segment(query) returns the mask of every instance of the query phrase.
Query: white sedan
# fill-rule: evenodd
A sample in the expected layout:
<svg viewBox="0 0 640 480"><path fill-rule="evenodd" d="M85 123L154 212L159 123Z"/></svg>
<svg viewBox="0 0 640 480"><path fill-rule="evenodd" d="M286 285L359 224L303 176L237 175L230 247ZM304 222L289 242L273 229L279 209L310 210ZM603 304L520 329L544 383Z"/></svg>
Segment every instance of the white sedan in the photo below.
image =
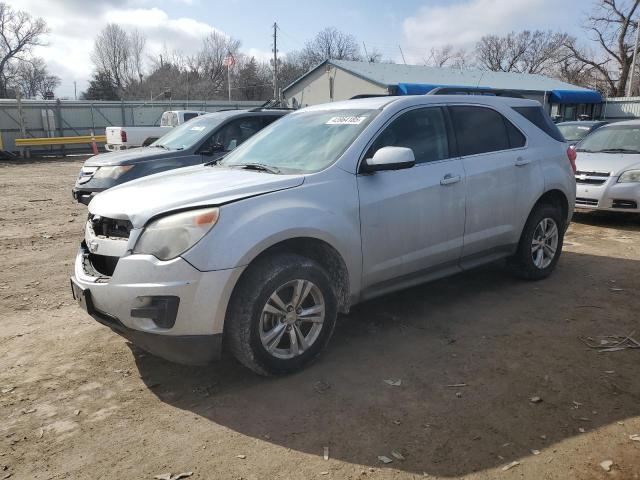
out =
<svg viewBox="0 0 640 480"><path fill-rule="evenodd" d="M634 213L640 213L640 120L620 122L602 127L587 137L577 145L576 174L576 207L581 209L600 210Z"/></svg>

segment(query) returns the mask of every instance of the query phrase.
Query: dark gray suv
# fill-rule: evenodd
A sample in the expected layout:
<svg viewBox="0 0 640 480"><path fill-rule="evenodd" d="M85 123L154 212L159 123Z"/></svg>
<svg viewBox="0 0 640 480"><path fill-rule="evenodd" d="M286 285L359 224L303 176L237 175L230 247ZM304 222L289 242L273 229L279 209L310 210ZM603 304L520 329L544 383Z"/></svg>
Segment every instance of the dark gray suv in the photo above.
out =
<svg viewBox="0 0 640 480"><path fill-rule="evenodd" d="M72 192L74 199L86 206L96 194L114 186L142 177L168 170L210 162L214 162L238 146L266 126L290 112L283 109L258 109L215 112L195 118L175 128L149 146L116 152L103 153L89 158L82 167Z"/></svg>

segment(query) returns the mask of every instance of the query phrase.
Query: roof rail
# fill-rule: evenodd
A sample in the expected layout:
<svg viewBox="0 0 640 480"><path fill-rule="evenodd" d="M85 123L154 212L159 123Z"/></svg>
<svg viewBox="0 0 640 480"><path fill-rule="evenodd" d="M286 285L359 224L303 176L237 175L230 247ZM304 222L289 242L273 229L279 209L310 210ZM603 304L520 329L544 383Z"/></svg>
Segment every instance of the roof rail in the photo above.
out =
<svg viewBox="0 0 640 480"><path fill-rule="evenodd" d="M387 94L359 94L350 98L350 100L355 99L372 98L383 97L390 96Z"/></svg>
<svg viewBox="0 0 640 480"><path fill-rule="evenodd" d="M270 106L268 107L257 107L247 110L250 112L273 111L276 110L281 110L292 111L296 109L289 107Z"/></svg>
<svg viewBox="0 0 640 480"><path fill-rule="evenodd" d="M526 98L521 94L510 90L486 88L466 87L437 87L426 93L425 95L486 95L503 97L522 98Z"/></svg>

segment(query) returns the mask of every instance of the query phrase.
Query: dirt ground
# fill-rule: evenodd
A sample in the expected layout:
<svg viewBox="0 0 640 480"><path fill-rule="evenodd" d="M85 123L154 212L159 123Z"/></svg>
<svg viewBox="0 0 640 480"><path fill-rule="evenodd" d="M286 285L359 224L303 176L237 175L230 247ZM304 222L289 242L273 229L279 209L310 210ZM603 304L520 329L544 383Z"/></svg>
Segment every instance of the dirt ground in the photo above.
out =
<svg viewBox="0 0 640 480"><path fill-rule="evenodd" d="M561 261L552 277L539 283L516 282L502 263L367 302L341 318L329 348L314 365L294 376L264 379L256 376L228 357L207 369L173 365L140 351L83 313L72 300L68 281L87 209L72 202L70 190L82 161L76 159L0 165L0 479L150 479L161 473L193 472L193 479L363 479L415 478L640 479L640 442L629 437L640 432L640 349L600 353L585 346L577 337L634 334L640 341L640 219L582 213L570 227ZM604 459L613 461L609 474L599 465ZM377 457L385 455L394 461L384 465ZM509 470L502 469L512 462L520 463ZM384 381L402 380L396 387ZM328 447L329 459L323 459L324 447Z"/></svg>

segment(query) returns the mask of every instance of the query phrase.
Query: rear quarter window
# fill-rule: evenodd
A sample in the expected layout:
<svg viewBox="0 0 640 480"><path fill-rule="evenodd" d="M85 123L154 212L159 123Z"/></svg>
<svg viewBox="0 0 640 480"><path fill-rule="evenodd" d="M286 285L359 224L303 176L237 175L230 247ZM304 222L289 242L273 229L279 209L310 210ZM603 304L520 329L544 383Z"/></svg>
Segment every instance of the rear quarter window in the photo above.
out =
<svg viewBox="0 0 640 480"><path fill-rule="evenodd" d="M549 136L555 140L562 142L565 142L564 137L548 115L544 111L541 106L528 106L524 107L512 107L512 109L524 117Z"/></svg>

